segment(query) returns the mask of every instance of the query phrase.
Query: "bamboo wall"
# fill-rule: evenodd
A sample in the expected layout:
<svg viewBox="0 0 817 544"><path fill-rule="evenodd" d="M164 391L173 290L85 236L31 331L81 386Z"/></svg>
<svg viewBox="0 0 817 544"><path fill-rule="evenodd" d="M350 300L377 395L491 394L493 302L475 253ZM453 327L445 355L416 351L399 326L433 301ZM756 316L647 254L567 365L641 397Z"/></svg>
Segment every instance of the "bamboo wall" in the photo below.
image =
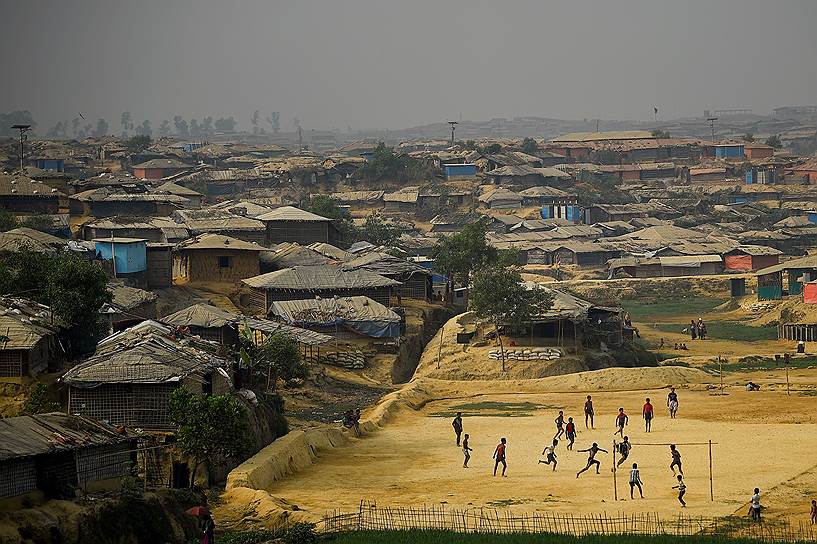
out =
<svg viewBox="0 0 817 544"><path fill-rule="evenodd" d="M260 271L258 252L250 251L214 249L215 250L194 250L181 252L177 259L176 271L179 276L185 277L191 282L235 282L258 275ZM230 266L223 268L219 266L219 257L230 257Z"/></svg>

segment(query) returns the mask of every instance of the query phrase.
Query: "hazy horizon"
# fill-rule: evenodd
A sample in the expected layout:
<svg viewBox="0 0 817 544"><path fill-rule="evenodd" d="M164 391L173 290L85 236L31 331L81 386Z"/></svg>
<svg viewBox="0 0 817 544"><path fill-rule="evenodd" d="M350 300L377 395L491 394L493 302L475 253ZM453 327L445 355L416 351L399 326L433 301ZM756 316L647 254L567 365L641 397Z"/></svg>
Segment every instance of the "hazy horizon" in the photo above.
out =
<svg viewBox="0 0 817 544"><path fill-rule="evenodd" d="M0 93L0 111L31 110L42 134L56 122L83 114L89 124L107 118L112 133L120 133L119 114L129 110L136 124L148 118L156 131L161 119L233 116L247 130L252 110L281 112L281 131L292 131L295 116L305 129L396 129L453 119L479 120L497 117L537 116L565 119L652 119L654 105L663 119L701 115L704 109L747 108L764 115L776 106L817 103L817 34L811 29L817 21L817 2L802 0L777 3L748 0L674 2L631 0L612 2L435 2L424 0L396 4L358 0L331 3L240 1L225 3L206 0L121 2L28 0L7 3L0 25L0 42L7 53L0 62L7 77Z"/></svg>

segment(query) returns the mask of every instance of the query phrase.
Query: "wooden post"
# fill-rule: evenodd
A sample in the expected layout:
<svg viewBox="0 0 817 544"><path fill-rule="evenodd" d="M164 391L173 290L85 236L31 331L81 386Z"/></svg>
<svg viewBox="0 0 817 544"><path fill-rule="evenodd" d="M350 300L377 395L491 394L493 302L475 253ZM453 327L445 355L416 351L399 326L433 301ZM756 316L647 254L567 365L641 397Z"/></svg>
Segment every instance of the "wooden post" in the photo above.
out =
<svg viewBox="0 0 817 544"><path fill-rule="evenodd" d="M723 375L722 360L720 355L718 355L719 372L720 378L720 395L722 396L724 393L723 379Z"/></svg>
<svg viewBox="0 0 817 544"><path fill-rule="evenodd" d="M711 501L714 501L713 475L712 446L712 442L713 441L709 440L708 449L709 447L709 468L710 490L710 495Z"/></svg>
<svg viewBox="0 0 817 544"><path fill-rule="evenodd" d="M617 440L613 439L612 456L612 467L614 486L614 498L617 502L617 492L616 459L616 441Z"/></svg>
<svg viewBox="0 0 817 544"><path fill-rule="evenodd" d="M789 370L790 354L785 352L784 357L784 363L786 375L787 393L787 395L790 395L790 389Z"/></svg>
<svg viewBox="0 0 817 544"><path fill-rule="evenodd" d="M440 369L441 349L442 350L443 337L445 324L444 323L440 330L440 338L438 350L437 364L436 367L438 369Z"/></svg>

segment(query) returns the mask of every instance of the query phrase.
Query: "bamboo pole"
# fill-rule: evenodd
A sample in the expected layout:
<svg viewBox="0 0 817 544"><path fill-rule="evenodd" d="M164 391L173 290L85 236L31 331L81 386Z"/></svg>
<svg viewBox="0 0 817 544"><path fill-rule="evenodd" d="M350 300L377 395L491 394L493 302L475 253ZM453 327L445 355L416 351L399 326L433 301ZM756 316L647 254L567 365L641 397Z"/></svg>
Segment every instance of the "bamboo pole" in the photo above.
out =
<svg viewBox="0 0 817 544"><path fill-rule="evenodd" d="M617 481L616 458L616 441L617 440L613 439L612 444L613 445L612 450L612 466L614 489L614 500L616 501L618 500L617 495Z"/></svg>
<svg viewBox="0 0 817 544"><path fill-rule="evenodd" d="M713 475L712 447L712 442L713 441L709 440L709 468L710 490L710 495L711 501L714 501Z"/></svg>

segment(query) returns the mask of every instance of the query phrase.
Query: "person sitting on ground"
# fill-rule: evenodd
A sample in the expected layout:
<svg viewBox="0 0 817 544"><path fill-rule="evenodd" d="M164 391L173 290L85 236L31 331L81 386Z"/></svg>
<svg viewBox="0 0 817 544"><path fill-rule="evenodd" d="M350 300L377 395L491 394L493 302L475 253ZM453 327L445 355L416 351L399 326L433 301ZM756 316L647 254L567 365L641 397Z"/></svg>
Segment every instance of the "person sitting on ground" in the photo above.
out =
<svg viewBox="0 0 817 544"><path fill-rule="evenodd" d="M760 385L753 383L755 382L749 381L746 386L746 390L749 391L759 391L760 389Z"/></svg>

